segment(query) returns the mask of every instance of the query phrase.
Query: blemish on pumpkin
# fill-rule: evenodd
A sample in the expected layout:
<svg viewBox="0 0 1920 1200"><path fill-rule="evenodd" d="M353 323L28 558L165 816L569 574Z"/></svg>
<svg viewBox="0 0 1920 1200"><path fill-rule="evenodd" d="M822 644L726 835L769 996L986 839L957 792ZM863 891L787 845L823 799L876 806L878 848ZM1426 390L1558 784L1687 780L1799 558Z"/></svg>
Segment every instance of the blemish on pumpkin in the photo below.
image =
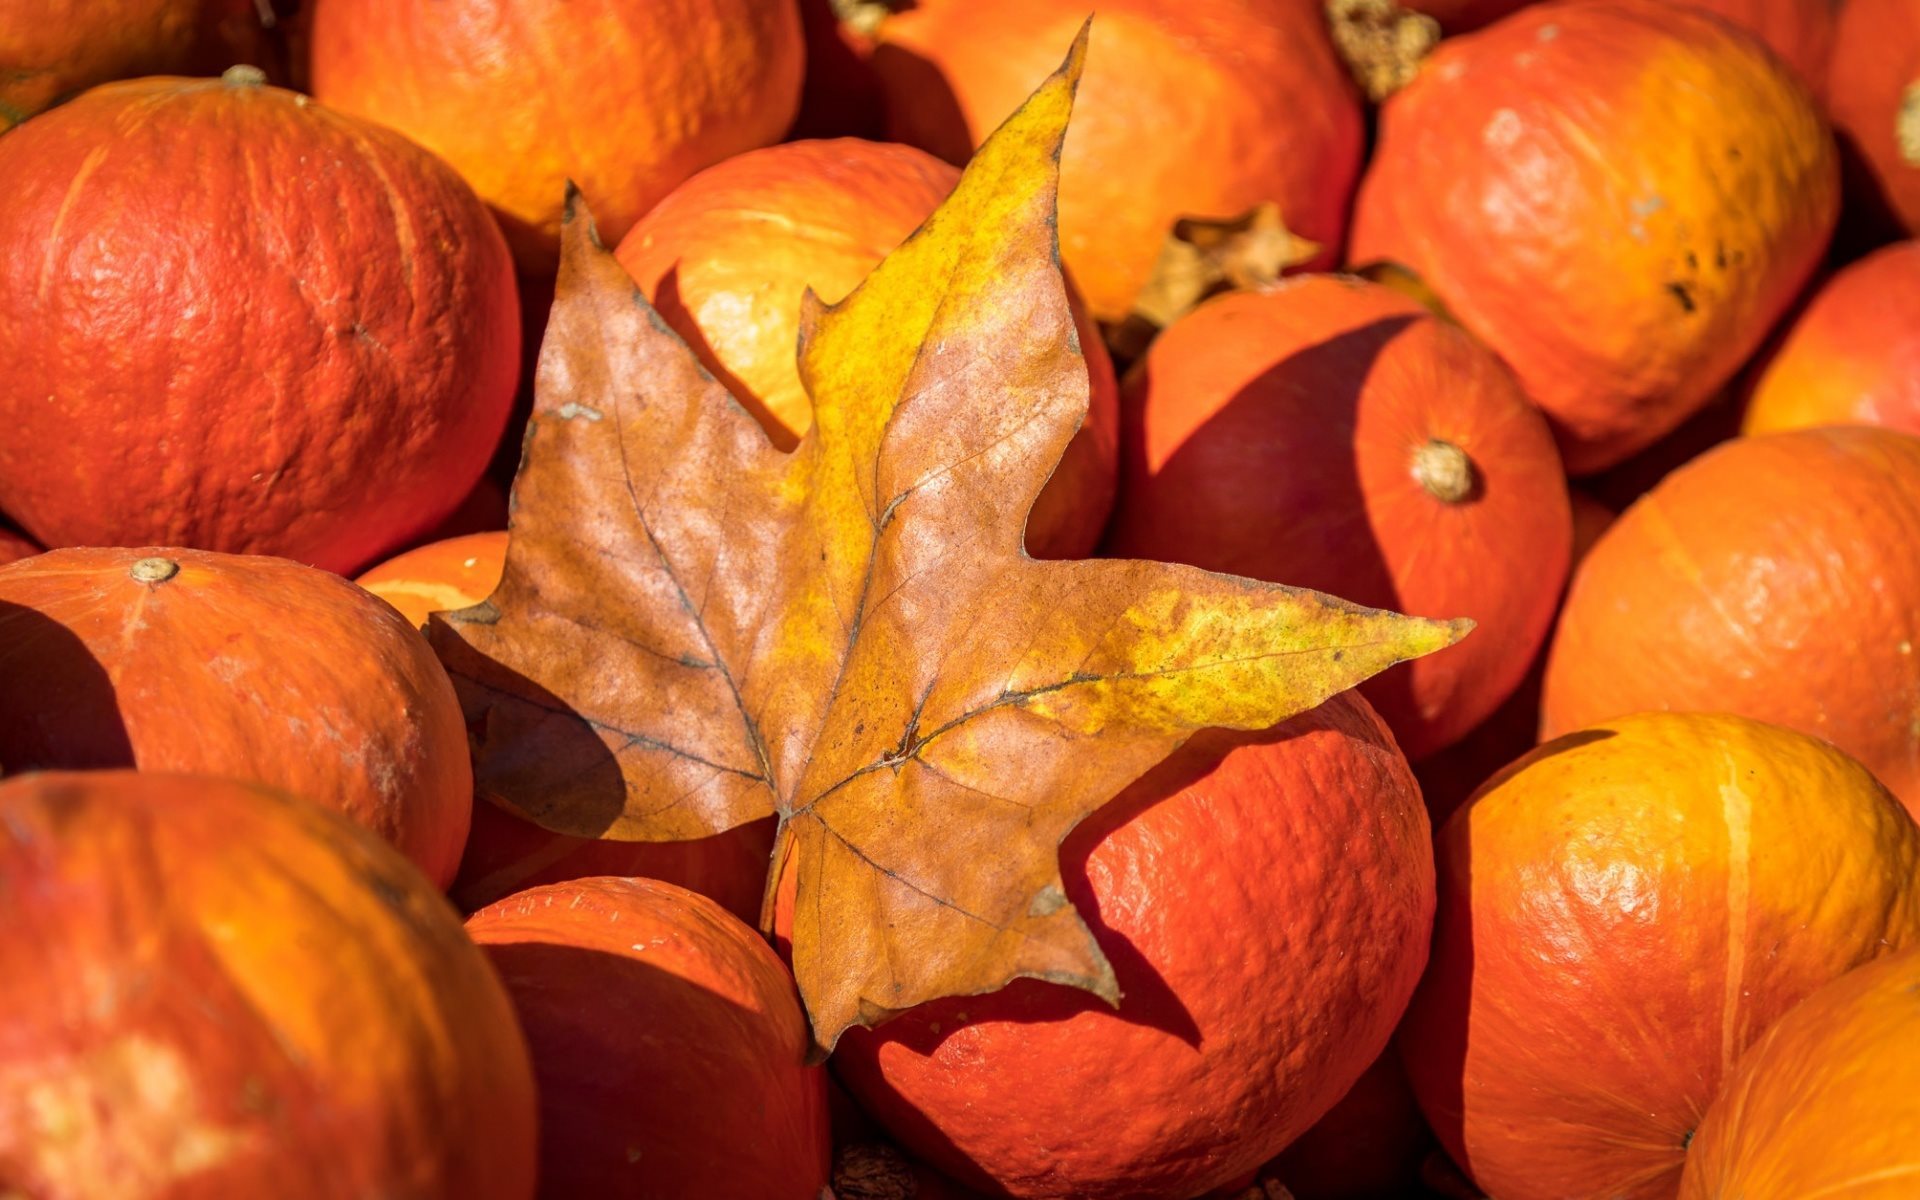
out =
<svg viewBox="0 0 1920 1200"><path fill-rule="evenodd" d="M597 409L590 406L569 401L559 407L556 411L556 415L563 420L571 420L577 417L584 417L588 420L596 422L601 420L604 414Z"/></svg>
<svg viewBox="0 0 1920 1200"><path fill-rule="evenodd" d="M1690 315L1698 309L1689 285L1679 282L1669 282L1664 286L1676 299L1683 310Z"/></svg>
<svg viewBox="0 0 1920 1200"><path fill-rule="evenodd" d="M1490 118L1483 132L1483 139L1488 146L1496 148L1510 147L1518 141L1523 132L1523 123L1517 112L1509 108L1501 108Z"/></svg>
<svg viewBox="0 0 1920 1200"><path fill-rule="evenodd" d="M267 78L266 73L258 67L245 64L238 64L228 68L221 76L222 82L230 87L257 88L266 84Z"/></svg>

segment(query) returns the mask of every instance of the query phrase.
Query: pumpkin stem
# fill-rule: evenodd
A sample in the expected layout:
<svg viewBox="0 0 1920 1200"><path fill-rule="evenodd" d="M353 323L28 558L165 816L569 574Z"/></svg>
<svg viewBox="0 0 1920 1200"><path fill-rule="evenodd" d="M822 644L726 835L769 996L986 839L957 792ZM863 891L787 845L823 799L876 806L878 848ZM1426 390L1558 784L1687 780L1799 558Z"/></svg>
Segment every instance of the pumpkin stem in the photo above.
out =
<svg viewBox="0 0 1920 1200"><path fill-rule="evenodd" d="M1325 9L1334 45L1366 97L1378 104L1411 82L1423 61L1442 37L1438 22L1428 15L1402 10L1394 0L1325 0Z"/></svg>
<svg viewBox="0 0 1920 1200"><path fill-rule="evenodd" d="M244 64L237 64L226 69L221 76L223 83L232 87L256 88L264 85L267 81L267 75L260 67Z"/></svg>
<svg viewBox="0 0 1920 1200"><path fill-rule="evenodd" d="M1457 504L1469 498L1476 489L1478 482L1472 461L1462 449L1452 443L1434 438L1414 452L1411 474L1428 494L1447 504Z"/></svg>
<svg viewBox="0 0 1920 1200"><path fill-rule="evenodd" d="M911 1165L901 1152L886 1142L867 1142L843 1146L836 1154L832 1172L832 1192L836 1200L912 1200L919 1190Z"/></svg>
<svg viewBox="0 0 1920 1200"><path fill-rule="evenodd" d="M1911 166L1920 167L1920 81L1915 81L1905 89L1896 117L1895 134L1900 153L1904 161Z"/></svg>
<svg viewBox="0 0 1920 1200"><path fill-rule="evenodd" d="M162 583L174 577L179 571L178 562L158 556L142 558L133 563L129 569L129 575L138 582L150 584Z"/></svg>
<svg viewBox="0 0 1920 1200"><path fill-rule="evenodd" d="M1287 269L1308 263L1320 253L1321 246L1288 230L1276 203L1265 201L1237 217L1226 219L1182 218L1174 223L1150 278L1136 298L1131 314L1107 336L1113 351L1123 362L1137 358L1158 332L1211 296L1232 289L1253 289L1273 285Z"/></svg>
<svg viewBox="0 0 1920 1200"><path fill-rule="evenodd" d="M860 36L871 39L888 16L907 6L896 0L829 0L829 5L838 20Z"/></svg>

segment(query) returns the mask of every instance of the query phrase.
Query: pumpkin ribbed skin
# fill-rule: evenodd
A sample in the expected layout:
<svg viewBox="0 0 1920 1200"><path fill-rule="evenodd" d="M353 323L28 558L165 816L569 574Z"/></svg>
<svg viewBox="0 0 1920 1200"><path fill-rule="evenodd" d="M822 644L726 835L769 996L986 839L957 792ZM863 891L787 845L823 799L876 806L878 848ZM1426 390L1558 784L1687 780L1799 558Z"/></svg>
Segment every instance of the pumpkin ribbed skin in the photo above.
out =
<svg viewBox="0 0 1920 1200"><path fill-rule="evenodd" d="M1753 389L1741 428L1749 434L1833 424L1871 424L1920 435L1920 242L1910 241L1884 248L1840 271L1818 292L1766 364Z"/></svg>
<svg viewBox="0 0 1920 1200"><path fill-rule="evenodd" d="M1665 0L1670 4L1712 13L1758 36L1781 60L1788 64L1816 98L1825 98L1828 68L1835 36L1839 4L1832 0Z"/></svg>
<svg viewBox="0 0 1920 1200"><path fill-rule="evenodd" d="M1857 968L1813 993L1773 1025L1745 1058L1710 1110L1689 1149L1680 1200L1804 1200L1807 1196L1851 1200L1909 1200L1920 1177L1920 1090L1913 1085L1920 1076L1920 953L1909 951Z"/></svg>
<svg viewBox="0 0 1920 1200"><path fill-rule="evenodd" d="M67 96L102 82L156 74L215 74L239 61L262 64L266 48L254 0L40 0L0 7L0 133Z"/></svg>
<svg viewBox="0 0 1920 1200"><path fill-rule="evenodd" d="M1545 744L1496 777L1447 823L1438 840L1440 897L1432 959L1396 1040L1423 1109L1450 1152L1488 1193L1506 1200L1664 1200L1675 1195L1688 1138L1742 1051L1800 998L1853 966L1920 941L1920 828L1859 764L1817 739L1735 716L1655 713L1619 718Z"/></svg>
<svg viewBox="0 0 1920 1200"><path fill-rule="evenodd" d="M1849 152L1849 226L1857 221L1900 236L1920 236L1920 9L1907 0L1847 0L1840 8L1830 69L1829 106L1834 124Z"/></svg>
<svg viewBox="0 0 1920 1200"><path fill-rule="evenodd" d="M376 838L302 800L233 780L113 771L27 775L0 782L0 1012L0 1177L9 1191L41 1200L201 1200L214 1197L328 1198L385 1196L437 1200L529 1200L535 1183L535 1096L526 1045L500 982L431 884Z"/></svg>
<svg viewBox="0 0 1920 1200"><path fill-rule="evenodd" d="M58 550L0 568L0 762L6 769L130 767L241 778L283 789L334 809L385 837L441 887L452 879L470 822L472 782L463 718L451 684L424 639L387 605L336 576L278 559L152 548Z"/></svg>
<svg viewBox="0 0 1920 1200"><path fill-rule="evenodd" d="M1550 651L1543 693L1542 732L1553 737L1624 712L1654 709L1731 711L1822 737L1858 758L1911 807L1920 810L1920 558L1912 550L1920 513L1920 438L1870 426L1802 430L1734 440L1676 471L1620 517L1576 572Z"/></svg>
<svg viewBox="0 0 1920 1200"><path fill-rule="evenodd" d="M1203 733L1070 834L1060 850L1065 889L1114 967L1123 998L1117 1010L1084 992L1023 978L996 992L924 1004L875 1028L846 1032L831 1059L837 1075L866 1110L909 1150L962 1182L996 1195L1102 1200L1191 1197L1249 1174L1332 1107L1381 1051L1425 960L1432 868L1425 815L1404 759L1365 702L1347 692L1267 733Z"/></svg>
<svg viewBox="0 0 1920 1200"><path fill-rule="evenodd" d="M663 316L782 446L791 447L812 424L812 410L796 368L801 298L809 288L828 304L840 301L926 220L957 183L959 170L913 147L849 139L790 143L740 155L696 175L648 214L620 244L616 254ZM1028 524L1028 542L1036 556L1082 558L1098 539L1111 507L1118 451L1118 391L1111 364L1096 327L1076 301L1074 314L1092 385L1087 420L1037 503Z"/></svg>
<svg viewBox="0 0 1920 1200"><path fill-rule="evenodd" d="M1061 161L1059 224L1061 255L1097 320L1113 323L1127 316L1177 218L1235 218L1263 201L1276 201L1290 229L1325 246L1330 264L1345 235L1346 210L1361 160L1363 132L1358 94L1333 49L1319 4L1306 0L1118 0L1100 6ZM1055 68L1090 11L1080 0L922 0L882 23L871 62L880 79L891 136L959 164Z"/></svg>
<svg viewBox="0 0 1920 1200"><path fill-rule="evenodd" d="M0 425L0 507L48 546L174 544L239 553L270 553L344 572L430 528L454 509L478 480L504 428L519 354L514 280L503 241L484 208L454 173L407 140L283 90L245 82L156 78L102 86L0 138L0 177L8 180L8 202L0 208L0 302L12 315L0 327Z"/></svg>
<svg viewBox="0 0 1920 1200"><path fill-rule="evenodd" d="M656 843L595 840L554 833L481 798L473 806L471 824L449 894L462 911L476 910L524 888L599 875L648 877L665 880L711 897L740 919L757 922L773 838L773 819L750 823L704 839ZM433 611L454 611L481 603L492 593L503 571L508 538L505 530L452 538L408 551L360 576L357 583L397 608L412 626L421 627Z"/></svg>
<svg viewBox="0 0 1920 1200"><path fill-rule="evenodd" d="M1462 737L1512 693L1548 632L1568 566L1571 532L1566 483L1548 428L1495 357L1461 330L1386 287L1341 277L1302 275L1263 292L1233 293L1208 302L1164 331L1126 383L1126 472L1108 548L1119 556L1163 559L1325 591L1365 605L1433 617L1469 617L1498 636L1475 638L1361 684L1409 756L1419 759ZM1436 441L1465 462L1466 475L1421 483L1419 474Z"/></svg>
<svg viewBox="0 0 1920 1200"><path fill-rule="evenodd" d="M1650 444L1705 404L1756 347L1813 270L1833 228L1839 201L1837 160L1831 137L1809 94L1751 36L1712 17L1657 0L1576 0L1527 9L1484 31L1445 42L1382 111L1380 142L1355 210L1354 260L1393 259L1418 272L1462 321L1501 355L1553 423L1569 472L1597 472Z"/></svg>
<svg viewBox="0 0 1920 1200"><path fill-rule="evenodd" d="M760 935L703 896L649 879L591 878L524 891L473 914L467 929L501 973L531 1045L541 1104L541 1195L561 1199L701 1200L721 1196L776 1200L815 1200L829 1180L830 1148L824 1070L803 1064L811 1039L792 979Z"/></svg>
<svg viewBox="0 0 1920 1200"><path fill-rule="evenodd" d="M310 26L313 93L325 102L396 128L452 163L494 209L525 272L550 276L558 260L558 235L566 182L580 186L609 245L686 177L726 157L779 140L797 113L805 48L796 0L318 0Z"/></svg>

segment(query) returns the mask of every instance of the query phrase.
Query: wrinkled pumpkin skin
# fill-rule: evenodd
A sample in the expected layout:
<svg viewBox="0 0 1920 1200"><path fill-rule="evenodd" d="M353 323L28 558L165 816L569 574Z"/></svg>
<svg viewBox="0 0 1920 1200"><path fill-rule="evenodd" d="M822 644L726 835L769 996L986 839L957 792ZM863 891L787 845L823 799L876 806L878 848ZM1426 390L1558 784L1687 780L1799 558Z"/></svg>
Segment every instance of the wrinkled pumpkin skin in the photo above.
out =
<svg viewBox="0 0 1920 1200"><path fill-rule="evenodd" d="M1706 404L1760 343L1814 269L1833 229L1840 199L1834 143L1810 94L1754 37L1718 19L1659 0L1576 0L1528 9L1481 32L1445 42L1382 110L1380 142L1358 198L1351 255L1355 262L1390 259L1416 271L1464 324L1502 356L1553 423L1567 469L1575 475L1595 473L1648 446Z"/></svg>
<svg viewBox="0 0 1920 1200"><path fill-rule="evenodd" d="M1023 978L992 994L943 999L842 1038L830 1063L852 1094L903 1146L961 1182L993 1195L1082 1200L1182 1200L1248 1176L1333 1106L1381 1051L1424 962L1430 917L1431 851L1417 788L1384 723L1350 691L1272 730L1256 734L1202 733L1070 834L1060 850L1066 891L1115 968L1123 998L1117 1009L1082 991Z"/></svg>
<svg viewBox="0 0 1920 1200"><path fill-rule="evenodd" d="M1797 1200L1815 1196L1849 1200L1908 1200L1920 1173L1920 1090L1913 1086L1920 1073L1920 952L1908 951L1856 969L1813 993L1767 1031L1713 1104L1690 1146L1679 1200Z"/></svg>
<svg viewBox="0 0 1920 1200"><path fill-rule="evenodd" d="M811 1037L791 976L760 935L702 895L653 879L598 877L529 889L482 909L469 919L467 930L495 965L511 994L531 1046L541 1105L541 1195L556 1200L704 1200L721 1196L776 1200L816 1200L829 1177L830 1147L825 1071L804 1063Z"/></svg>
<svg viewBox="0 0 1920 1200"><path fill-rule="evenodd" d="M0 363L0 507L46 546L182 545L234 553L275 554L345 573L435 527L471 491L501 435L513 397L519 350L515 285L505 243L485 208L453 171L404 137L243 75L230 79L153 78L103 85L0 138L0 174L8 189L0 220Z"/></svg>
<svg viewBox="0 0 1920 1200"><path fill-rule="evenodd" d="M313 1200L381 1196L436 1200L530 1200L534 1186L536 1109L529 1054L504 988L433 885L376 837L301 799L232 780L118 771L27 774L0 782L0 1048L0 1186L36 1200L208 1200L238 1196Z"/></svg>
<svg viewBox="0 0 1920 1200"><path fill-rule="evenodd" d="M796 0L317 0L310 26L312 91L327 103L393 127L442 157L464 176L499 217L522 272L551 277L558 261L560 219L567 181L581 187L607 245L613 245L640 216L694 172L739 152L774 143L784 135L799 106L805 48Z"/></svg>
<svg viewBox="0 0 1920 1200"><path fill-rule="evenodd" d="M235 777L286 790L340 812L395 845L440 887L451 881L469 828L473 786L464 723L452 685L423 637L388 605L337 576L279 559L166 548L56 550L0 568L0 764L8 770L123 767ZM178 573L153 579L152 563L173 563Z"/></svg>
<svg viewBox="0 0 1920 1200"><path fill-rule="evenodd" d="M666 320L761 423L775 443L789 449L812 424L812 407L796 368L802 296L810 289L823 302L838 303L926 220L959 180L958 169L913 147L854 139L790 142L734 157L695 176L658 205L620 243L616 254ZM1118 384L1099 332L1076 297L1073 303L1079 343L1090 378L1088 417L1034 507L1027 526L1027 548L1038 558L1081 558L1092 551L1111 512L1118 456Z"/></svg>
<svg viewBox="0 0 1920 1200"><path fill-rule="evenodd" d="M1061 255L1096 320L1112 324L1129 314L1177 218L1235 218L1264 201L1276 202L1290 229L1326 248L1318 264L1330 266L1344 240L1347 209L1362 156L1364 131L1358 93L1335 53L1318 4L1299 0L1116 0L1100 5L1061 161L1059 228ZM1055 66L1091 10L1082 0L920 0L882 23L871 63L880 80L890 136L961 164Z"/></svg>

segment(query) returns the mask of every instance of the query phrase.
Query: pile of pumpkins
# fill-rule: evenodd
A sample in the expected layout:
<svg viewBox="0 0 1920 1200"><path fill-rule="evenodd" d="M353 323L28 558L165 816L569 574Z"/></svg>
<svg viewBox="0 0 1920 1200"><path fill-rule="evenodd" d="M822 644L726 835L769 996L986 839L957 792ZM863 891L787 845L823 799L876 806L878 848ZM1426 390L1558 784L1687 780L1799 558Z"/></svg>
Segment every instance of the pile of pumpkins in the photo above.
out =
<svg viewBox="0 0 1920 1200"><path fill-rule="evenodd" d="M1920 1196L1920 240L1920 4L1906 0L1243 0L61 0L0 11L0 1197L903 1198L1767 1199ZM933 1003L847 1035L824 1066L762 911L771 820L679 844L598 841L554 834L475 796L462 702L420 628L488 598L506 562L510 502L570 182L650 304L783 448L812 420L794 358L802 293L839 300L946 198L969 154L1058 63L1092 8L1091 49L1060 165L1059 244L1091 377L1090 413L1027 523L1029 554L1167 559L1478 626L1471 636L1264 734L1196 739L1061 844L1063 877L1123 983L1120 1007L1041 980Z"/></svg>

